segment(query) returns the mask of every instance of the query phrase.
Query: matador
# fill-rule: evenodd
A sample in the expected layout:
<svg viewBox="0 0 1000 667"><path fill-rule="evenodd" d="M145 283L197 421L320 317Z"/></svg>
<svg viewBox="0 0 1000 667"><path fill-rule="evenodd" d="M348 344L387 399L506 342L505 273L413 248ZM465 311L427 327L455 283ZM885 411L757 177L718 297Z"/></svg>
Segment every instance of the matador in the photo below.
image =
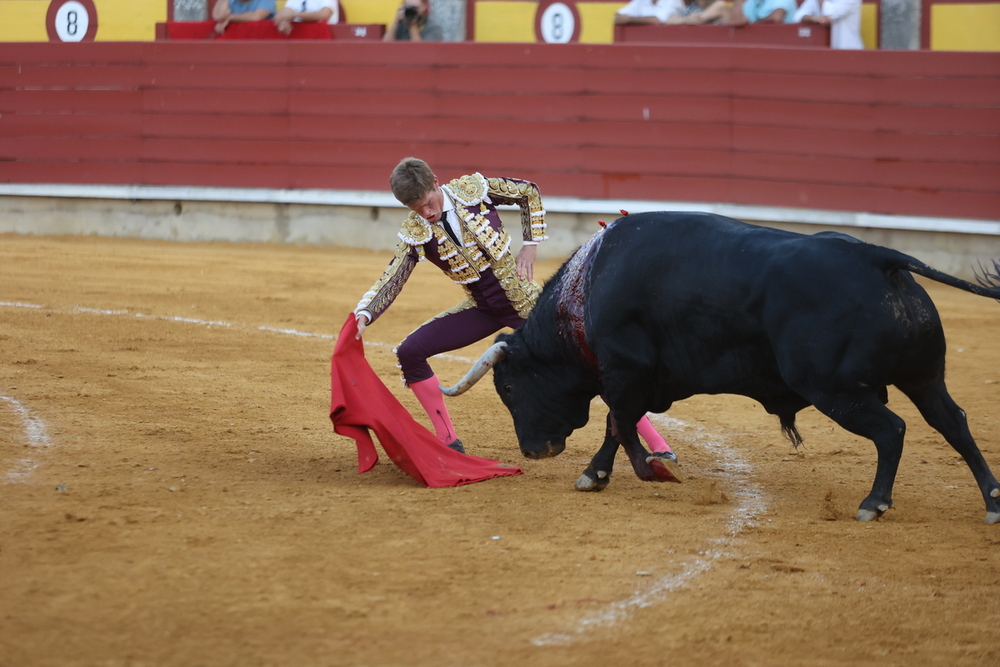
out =
<svg viewBox="0 0 1000 667"><path fill-rule="evenodd" d="M533 182L512 178L488 178L479 173L463 176L442 185L426 162L416 158L406 158L397 165L390 178L390 186L397 199L411 210L398 233L400 239L392 260L376 283L365 293L354 312L358 321L359 336L392 304L419 261L431 261L465 291L465 300L420 325L395 348L404 383L411 389L428 415L439 440L451 448L464 453L463 442L457 437L436 377L427 360L431 356L470 345L506 327L517 329L524 324L542 289L532 278L537 244L547 239L544 207L538 187ZM497 211L497 205L517 205L520 209L522 248L515 258L511 251L512 240ZM639 432L654 452L677 461L665 439L657 433L647 416L639 422Z"/></svg>

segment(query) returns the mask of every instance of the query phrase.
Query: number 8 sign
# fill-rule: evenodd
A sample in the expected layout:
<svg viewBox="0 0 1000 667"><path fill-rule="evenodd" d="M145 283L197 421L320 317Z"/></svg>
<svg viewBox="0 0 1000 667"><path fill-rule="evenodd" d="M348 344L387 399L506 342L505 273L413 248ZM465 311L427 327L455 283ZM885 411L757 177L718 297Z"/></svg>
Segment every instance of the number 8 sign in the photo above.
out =
<svg viewBox="0 0 1000 667"><path fill-rule="evenodd" d="M98 26L97 12L93 0L52 0L49 5L46 17L46 28L50 42L70 42L93 41L96 35Z"/></svg>
<svg viewBox="0 0 1000 667"><path fill-rule="evenodd" d="M536 38L547 43L566 43L578 41L580 30L580 20L575 3L571 0L564 2L549 0L542 0L538 5L536 12Z"/></svg>

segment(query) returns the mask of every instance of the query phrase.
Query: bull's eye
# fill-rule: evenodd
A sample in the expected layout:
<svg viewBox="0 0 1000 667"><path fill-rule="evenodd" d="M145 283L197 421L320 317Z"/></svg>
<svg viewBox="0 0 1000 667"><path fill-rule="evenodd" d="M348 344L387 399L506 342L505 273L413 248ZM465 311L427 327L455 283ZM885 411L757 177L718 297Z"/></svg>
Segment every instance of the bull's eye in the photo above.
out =
<svg viewBox="0 0 1000 667"><path fill-rule="evenodd" d="M512 386L510 384L506 384L503 386L503 390L505 394L510 394L512 390Z"/></svg>

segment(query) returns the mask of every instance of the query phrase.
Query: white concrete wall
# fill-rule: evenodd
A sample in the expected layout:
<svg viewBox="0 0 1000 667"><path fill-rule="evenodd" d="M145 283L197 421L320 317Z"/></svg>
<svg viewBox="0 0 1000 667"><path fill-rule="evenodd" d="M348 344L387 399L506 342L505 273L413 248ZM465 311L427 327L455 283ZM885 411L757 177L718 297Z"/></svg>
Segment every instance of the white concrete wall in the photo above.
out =
<svg viewBox="0 0 1000 667"><path fill-rule="evenodd" d="M207 200L198 192L197 198L177 199L0 195L0 233L35 235L88 235L183 241L269 242L340 246L387 251L395 246L404 209L388 197L370 196L372 205ZM691 204L686 210L709 210L752 222L809 234L824 230L842 231L869 242L896 248L951 274L971 280L978 262L1000 258L1000 224L995 222L901 218L763 208ZM619 215L608 202L546 199L550 240L539 246L540 258L564 258L599 229L597 220L612 221ZM643 210L678 210L676 203L628 202L631 213ZM517 210L501 211L510 230L520 227Z"/></svg>

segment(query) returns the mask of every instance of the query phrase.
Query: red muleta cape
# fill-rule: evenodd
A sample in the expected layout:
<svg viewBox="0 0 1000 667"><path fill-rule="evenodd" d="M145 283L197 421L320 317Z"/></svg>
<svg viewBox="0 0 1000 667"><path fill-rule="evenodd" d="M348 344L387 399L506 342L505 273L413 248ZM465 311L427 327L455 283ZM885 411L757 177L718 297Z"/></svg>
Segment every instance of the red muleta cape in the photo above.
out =
<svg viewBox="0 0 1000 667"><path fill-rule="evenodd" d="M381 381L369 365L364 355L363 342L356 339L357 325L353 312L344 324L336 343L331 363L331 402L330 415L335 433L353 438L357 445L359 474L372 469L378 462L378 454L369 430L373 430L389 458L402 470L425 486L434 488L464 485L496 477L520 474L522 470L516 466L456 452L439 441L437 437L415 420Z"/></svg>

